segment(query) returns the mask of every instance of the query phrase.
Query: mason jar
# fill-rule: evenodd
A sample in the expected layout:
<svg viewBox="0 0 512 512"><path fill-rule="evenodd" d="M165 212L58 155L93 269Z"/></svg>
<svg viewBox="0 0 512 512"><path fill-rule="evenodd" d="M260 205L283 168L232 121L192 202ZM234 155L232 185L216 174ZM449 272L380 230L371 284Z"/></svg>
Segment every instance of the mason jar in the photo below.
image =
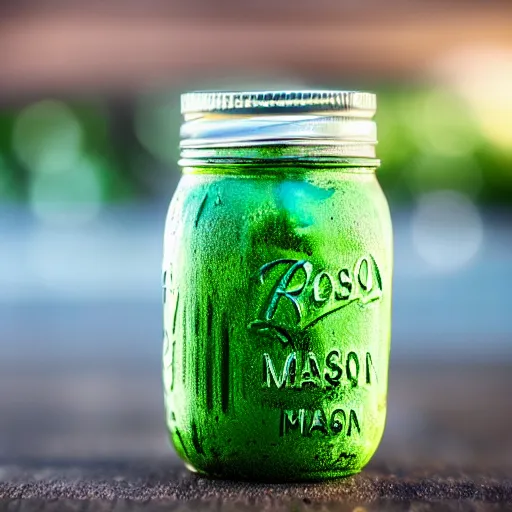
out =
<svg viewBox="0 0 512 512"><path fill-rule="evenodd" d="M385 423L391 319L392 232L388 205L375 175L380 161L375 158L376 126L372 119L377 105L374 94L360 92L318 91L278 92L201 92L182 95L181 164L183 175L172 200L166 221L163 264L164 341L163 370L167 428L176 451L190 469L213 477L273 481L314 480L355 474L371 459L382 437Z"/></svg>

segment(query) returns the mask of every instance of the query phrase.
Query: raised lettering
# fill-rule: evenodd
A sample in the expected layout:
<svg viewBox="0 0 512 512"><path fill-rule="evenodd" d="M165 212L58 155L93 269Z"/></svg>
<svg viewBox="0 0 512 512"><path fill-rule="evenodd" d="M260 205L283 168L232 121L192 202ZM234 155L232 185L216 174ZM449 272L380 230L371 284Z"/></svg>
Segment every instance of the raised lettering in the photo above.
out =
<svg viewBox="0 0 512 512"><path fill-rule="evenodd" d="M346 415L343 409L337 409L332 412L330 423L330 429L334 434L338 434L342 432L345 426L346 422Z"/></svg>
<svg viewBox="0 0 512 512"><path fill-rule="evenodd" d="M346 364L346 371L347 379L352 383L350 384L354 387L358 385L359 367L359 362L357 354L354 352L350 352L347 357Z"/></svg>
<svg viewBox="0 0 512 512"><path fill-rule="evenodd" d="M313 281L313 297L315 302L320 303L325 302L331 298L334 287L332 278L327 272L323 271L316 275Z"/></svg>
<svg viewBox="0 0 512 512"><path fill-rule="evenodd" d="M366 383L369 384L371 383L371 368L373 371L373 373L375 377L376 382L377 380L377 373L372 361L371 355L368 351L366 354Z"/></svg>
<svg viewBox="0 0 512 512"><path fill-rule="evenodd" d="M280 378L277 374L274 365L270 356L267 352L263 354L263 385L268 388L272 387L272 380L278 389L281 389L285 387L293 387L295 382L296 366L296 353L292 352L288 356L284 364Z"/></svg>
<svg viewBox="0 0 512 512"><path fill-rule="evenodd" d="M275 314L280 301L283 297L289 300L293 305L297 314L299 323L301 317L301 310L297 299L309 282L312 270L312 264L305 260L277 260L263 266L260 270L261 279L263 279L263 275L271 268L280 263L293 263L289 269L285 273L274 288L267 308L265 312L265 320L271 320ZM288 288L296 275L301 269L304 273L304 277L301 283L293 287Z"/></svg>
<svg viewBox="0 0 512 512"><path fill-rule="evenodd" d="M348 436L360 434L361 430L356 412L352 410L346 412L340 408L335 409L330 415L326 415L323 409L319 408L312 411L308 411L304 409L294 410L282 410L280 421L280 436L288 434L291 430L300 432L300 435L307 437L319 432L325 436L335 436L344 434Z"/></svg>
<svg viewBox="0 0 512 512"><path fill-rule="evenodd" d="M281 436L285 435L291 430L295 430L300 427L301 434L304 434L304 426L305 410L301 409L296 413L292 410L283 410L281 416Z"/></svg>
<svg viewBox="0 0 512 512"><path fill-rule="evenodd" d="M308 385L319 387L321 386L321 377L318 363L315 355L313 352L309 352L305 360L301 376L301 387Z"/></svg>
<svg viewBox="0 0 512 512"><path fill-rule="evenodd" d="M339 279L339 282L341 286L341 291L337 291L335 294L335 298L338 300L348 300L351 296L353 285L352 279L350 273L348 269L341 269L338 275Z"/></svg>
<svg viewBox="0 0 512 512"><path fill-rule="evenodd" d="M324 376L325 380L333 387L336 387L340 385L340 379L343 372L342 367L338 363L341 356L339 350L333 350L327 355L325 365L335 373L330 374L326 369Z"/></svg>
<svg viewBox="0 0 512 512"><path fill-rule="evenodd" d="M373 281L372 270L370 262L367 256L362 256L357 262L355 268L355 274L362 289L367 292L373 288Z"/></svg>
<svg viewBox="0 0 512 512"><path fill-rule="evenodd" d="M314 411L309 429L309 433L311 434L315 431L319 431L325 435L328 435L327 424L327 420L324 412L321 408Z"/></svg>
<svg viewBox="0 0 512 512"><path fill-rule="evenodd" d="M348 352L347 356L343 357L339 349L332 349L323 360L323 365L319 364L317 356L314 352L310 351L302 356L295 351L288 354L283 365L276 365L268 353L264 353L262 362L263 380L263 387L281 389L305 389L313 387L322 388L335 388L339 386L345 381L352 387L356 387L364 382L368 385L378 381L378 375L369 351L359 355L354 351ZM164 344L167 354L169 348Z"/></svg>
<svg viewBox="0 0 512 512"><path fill-rule="evenodd" d="M256 332L267 333L271 332L284 344L295 346L295 339L300 338L306 330L312 328L317 322L355 302L365 305L382 298L382 283L377 265L371 254L359 258L353 267L339 270L336 279L326 269L315 273L313 264L308 260L279 259L264 265L259 269L259 279L262 284L269 274L274 281L265 286L265 299L257 318L248 323L248 328Z"/></svg>
<svg viewBox="0 0 512 512"><path fill-rule="evenodd" d="M351 436L352 434L352 425L356 429L358 434L360 433L360 428L358 420L356 414L354 410L350 410L349 419L349 424L347 432L347 436Z"/></svg>

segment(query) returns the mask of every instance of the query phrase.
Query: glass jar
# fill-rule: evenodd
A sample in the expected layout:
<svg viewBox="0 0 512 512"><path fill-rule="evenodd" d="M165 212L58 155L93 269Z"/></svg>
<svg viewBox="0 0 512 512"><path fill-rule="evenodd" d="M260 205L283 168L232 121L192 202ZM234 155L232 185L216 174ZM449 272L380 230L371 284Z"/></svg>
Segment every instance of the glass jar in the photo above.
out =
<svg viewBox="0 0 512 512"><path fill-rule="evenodd" d="M392 230L387 203L374 173L380 162L375 158L376 128L372 119L376 105L375 95L357 92L309 91L301 92L220 93L193 93L182 96L183 125L181 146L183 175L171 203L166 224L163 262L164 340L163 370L167 427L177 452L191 470L216 477L271 481L314 480L358 473L375 452L384 431L390 339L392 266Z"/></svg>

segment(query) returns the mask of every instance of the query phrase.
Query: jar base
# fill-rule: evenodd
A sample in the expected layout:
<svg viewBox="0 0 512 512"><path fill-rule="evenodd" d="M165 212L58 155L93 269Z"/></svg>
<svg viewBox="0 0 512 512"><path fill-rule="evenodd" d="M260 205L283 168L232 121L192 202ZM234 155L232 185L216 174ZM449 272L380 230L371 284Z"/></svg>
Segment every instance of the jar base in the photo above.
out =
<svg viewBox="0 0 512 512"><path fill-rule="evenodd" d="M362 469L357 469L329 471L330 470L322 471L306 472L289 476L287 475L256 475L232 474L228 471L221 474L200 470L189 463L185 461L185 466L189 471L198 475L198 476L221 480L226 480L249 481L262 483L309 482L315 482L340 478L345 478L359 473Z"/></svg>

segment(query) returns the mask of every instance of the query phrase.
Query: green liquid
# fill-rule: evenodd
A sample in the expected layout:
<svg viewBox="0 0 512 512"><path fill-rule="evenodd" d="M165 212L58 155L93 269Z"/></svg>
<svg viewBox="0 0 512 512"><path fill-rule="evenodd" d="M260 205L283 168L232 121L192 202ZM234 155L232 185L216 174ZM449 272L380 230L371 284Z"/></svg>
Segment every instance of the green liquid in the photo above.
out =
<svg viewBox="0 0 512 512"><path fill-rule="evenodd" d="M270 481L311 480L343 476L360 471L376 450L384 430L391 319L392 235L388 206L372 169L312 166L269 168L251 166L242 168L233 166L186 168L170 207L166 227L163 270L164 288L164 385L167 425L176 451L191 469L216 477Z"/></svg>

